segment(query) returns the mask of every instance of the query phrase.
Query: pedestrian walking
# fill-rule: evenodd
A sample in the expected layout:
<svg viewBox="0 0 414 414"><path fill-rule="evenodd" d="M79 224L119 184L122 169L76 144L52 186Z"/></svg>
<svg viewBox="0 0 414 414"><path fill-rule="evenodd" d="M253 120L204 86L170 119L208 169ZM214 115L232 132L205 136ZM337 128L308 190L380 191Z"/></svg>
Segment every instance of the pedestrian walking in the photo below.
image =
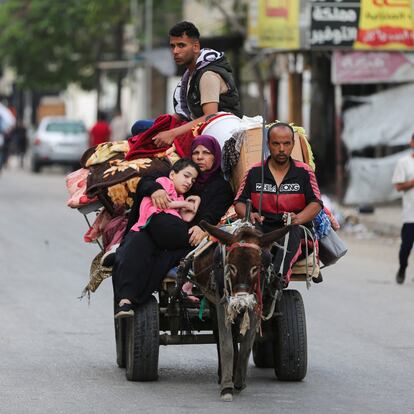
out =
<svg viewBox="0 0 414 414"><path fill-rule="evenodd" d="M90 145L95 146L102 143L110 141L111 131L110 126L108 122L107 123L107 118L105 113L99 110L97 118L97 122L93 126L90 131Z"/></svg>
<svg viewBox="0 0 414 414"><path fill-rule="evenodd" d="M18 119L16 122L16 126L10 131L10 138L11 144L14 148L16 154L20 160L20 167L24 169L24 158L27 150L28 142L27 133L26 129L21 120Z"/></svg>
<svg viewBox="0 0 414 414"><path fill-rule="evenodd" d="M399 268L396 275L396 279L397 283L402 284L405 279L406 269L408 265L408 259L414 243L414 133L412 134L410 145L413 151L407 155L398 160L393 176L392 181L397 191L403 192L402 198L403 200L403 225L401 231L401 244L399 252Z"/></svg>
<svg viewBox="0 0 414 414"><path fill-rule="evenodd" d="M0 132L0 136L1 134L0 141L0 171L4 168L8 167L7 166L8 161L10 152L10 144L11 142L10 135L9 131L5 132L7 131L1 132L1 129Z"/></svg>

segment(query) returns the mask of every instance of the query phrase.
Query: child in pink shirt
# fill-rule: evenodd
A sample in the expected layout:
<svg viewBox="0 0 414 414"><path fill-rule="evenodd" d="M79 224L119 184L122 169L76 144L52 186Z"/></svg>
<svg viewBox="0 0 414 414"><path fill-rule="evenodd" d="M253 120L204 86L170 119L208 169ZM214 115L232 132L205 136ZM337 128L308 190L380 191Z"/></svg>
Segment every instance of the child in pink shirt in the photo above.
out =
<svg viewBox="0 0 414 414"><path fill-rule="evenodd" d="M131 228L132 231L146 230L160 249L176 249L189 248L188 223L192 221L195 216L201 200L200 197L194 195L190 196L185 199L183 195L190 190L199 173L199 167L190 159L183 158L174 163L168 177L161 177L156 180L163 188L166 192L170 200L167 208L163 209L156 207L153 203L151 197L144 197L140 205L138 221ZM116 244L107 252L102 256L101 263L104 266L112 266L116 250L120 244Z"/></svg>
<svg viewBox="0 0 414 414"><path fill-rule="evenodd" d="M162 209L155 206L152 201L151 197L144 197L141 203L139 213L139 218L137 222L130 230L139 231L146 229L160 248L171 249L183 248L188 246L188 227L187 223L192 221L196 213L200 203L200 197L196 196L190 196L185 199L183 195L190 190L198 175L199 170L197 165L190 159L183 158L177 161L173 166L168 177L161 177L156 180L163 188L167 193L170 200L167 209Z"/></svg>

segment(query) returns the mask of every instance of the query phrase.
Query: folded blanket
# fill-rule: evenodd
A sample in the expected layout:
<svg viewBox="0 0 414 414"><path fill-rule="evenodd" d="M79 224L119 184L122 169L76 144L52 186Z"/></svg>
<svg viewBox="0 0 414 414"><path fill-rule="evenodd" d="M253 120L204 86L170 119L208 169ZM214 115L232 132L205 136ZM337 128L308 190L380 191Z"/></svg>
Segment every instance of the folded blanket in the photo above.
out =
<svg viewBox="0 0 414 414"><path fill-rule="evenodd" d="M89 174L87 178L87 195L91 197L97 196L106 208L113 214L113 208L121 206L127 208L131 207L133 201L132 196L136 189L139 178L144 174L166 169L169 170L171 166L170 159L164 152L156 154L163 156L160 158L140 158L128 161L123 159L124 154L119 154L111 159L100 164L91 165L89 168Z"/></svg>
<svg viewBox="0 0 414 414"><path fill-rule="evenodd" d="M102 234L106 226L112 219L111 215L103 208L98 214L94 222L84 235L84 241L88 243L95 242Z"/></svg>
<svg viewBox="0 0 414 414"><path fill-rule="evenodd" d="M67 175L66 180L66 186L70 196L67 205L72 208L78 208L84 205L89 204L97 200L96 197L90 198L86 195L87 177L89 172L86 168L81 168Z"/></svg>
<svg viewBox="0 0 414 414"><path fill-rule="evenodd" d="M102 143L96 146L91 147L86 150L82 156L80 162L83 167L87 168L92 165L99 164L106 161L110 159L116 155L122 154L126 154L129 150L129 145L127 140L123 140L119 141L109 142Z"/></svg>
<svg viewBox="0 0 414 414"><path fill-rule="evenodd" d="M87 194L90 196L95 196L102 190L119 183L128 181L130 179L139 175L141 170L144 170L150 166L152 161L151 159L142 159L129 161L125 161L123 158L124 154L118 154L109 160L89 167L89 174L87 178Z"/></svg>
<svg viewBox="0 0 414 414"><path fill-rule="evenodd" d="M137 158L142 158L151 157L160 152L168 150L171 146L157 147L152 140L158 133L178 127L186 122L182 121L171 115L165 114L159 116L151 127L142 133L128 139L130 149L129 150L125 157L126 160L131 160ZM194 137L192 131L189 131L188 133L181 135L174 139L174 143L177 154L181 157L189 157L191 154L191 143Z"/></svg>

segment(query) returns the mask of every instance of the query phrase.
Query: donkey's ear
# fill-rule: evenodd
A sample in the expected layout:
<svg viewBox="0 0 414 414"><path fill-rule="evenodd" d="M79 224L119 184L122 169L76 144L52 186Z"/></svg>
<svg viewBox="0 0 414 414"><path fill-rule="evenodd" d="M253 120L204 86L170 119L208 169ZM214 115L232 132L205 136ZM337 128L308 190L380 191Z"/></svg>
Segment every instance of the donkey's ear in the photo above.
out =
<svg viewBox="0 0 414 414"><path fill-rule="evenodd" d="M259 241L260 246L265 248L268 247L274 242L280 239L289 231L291 226L290 225L284 227L262 235Z"/></svg>
<svg viewBox="0 0 414 414"><path fill-rule="evenodd" d="M231 244L231 243L233 239L233 235L218 228L210 224L204 220L201 220L199 224L201 228L202 228L206 231L212 236L216 238L223 244Z"/></svg>

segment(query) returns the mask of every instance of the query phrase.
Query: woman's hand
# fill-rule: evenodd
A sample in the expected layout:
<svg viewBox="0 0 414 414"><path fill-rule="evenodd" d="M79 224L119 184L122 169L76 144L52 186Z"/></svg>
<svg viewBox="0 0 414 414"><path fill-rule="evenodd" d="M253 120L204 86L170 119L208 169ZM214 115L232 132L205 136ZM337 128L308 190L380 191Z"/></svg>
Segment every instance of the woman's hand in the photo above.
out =
<svg viewBox="0 0 414 414"><path fill-rule="evenodd" d="M193 206L193 210L195 213L198 209L201 202L201 198L200 197L195 195L192 195L188 197L187 196L186 201L191 202Z"/></svg>
<svg viewBox="0 0 414 414"><path fill-rule="evenodd" d="M188 201L184 201L181 208L188 212L194 213L196 212L195 208L195 204L192 202Z"/></svg>
<svg viewBox="0 0 414 414"><path fill-rule="evenodd" d="M207 234L207 233L202 230L199 226L194 226L190 228L188 232L190 236L189 241L189 242L191 246L195 246L198 245Z"/></svg>
<svg viewBox="0 0 414 414"><path fill-rule="evenodd" d="M153 205L158 208L163 210L168 208L171 201L171 200L166 191L162 189L160 189L151 194L151 198Z"/></svg>

